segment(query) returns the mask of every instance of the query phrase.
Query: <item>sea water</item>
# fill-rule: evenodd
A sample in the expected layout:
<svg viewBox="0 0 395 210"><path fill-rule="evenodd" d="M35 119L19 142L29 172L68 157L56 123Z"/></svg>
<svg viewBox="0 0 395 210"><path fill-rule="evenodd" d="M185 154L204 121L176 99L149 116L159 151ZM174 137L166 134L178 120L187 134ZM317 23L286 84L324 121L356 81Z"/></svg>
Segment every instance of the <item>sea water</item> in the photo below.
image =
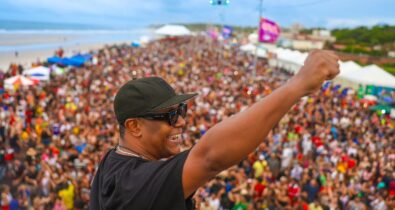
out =
<svg viewBox="0 0 395 210"><path fill-rule="evenodd" d="M154 35L152 29L147 28L121 29L102 28L93 26L88 26L76 24L65 24L43 23L20 21L0 21L0 52L20 52L30 50L55 50L61 47L75 46L89 44L100 44L122 42L128 42L139 41L140 37L147 36L153 38ZM47 37L49 41L45 41Z"/></svg>

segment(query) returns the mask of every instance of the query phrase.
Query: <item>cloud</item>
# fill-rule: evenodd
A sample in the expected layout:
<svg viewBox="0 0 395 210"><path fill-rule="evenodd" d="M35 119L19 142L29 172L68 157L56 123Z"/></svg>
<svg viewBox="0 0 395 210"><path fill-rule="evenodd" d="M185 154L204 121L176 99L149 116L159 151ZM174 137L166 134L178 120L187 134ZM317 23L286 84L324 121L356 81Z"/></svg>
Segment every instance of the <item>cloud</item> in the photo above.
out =
<svg viewBox="0 0 395 210"><path fill-rule="evenodd" d="M49 12L57 14L71 14L94 15L131 16L158 11L163 7L163 1L157 1L151 0L147 1L135 0L94 0L96 1L88 0L7 0L9 4L22 9L26 9L30 8L34 9L38 9L44 12Z"/></svg>
<svg viewBox="0 0 395 210"><path fill-rule="evenodd" d="M258 14L259 0L230 0L230 6L213 6L209 4L209 0L0 0L0 19L10 19L61 22L71 22L122 26L135 25L145 25L163 23L178 23L199 22L218 23L255 26L258 21ZM393 0L379 0L362 4L357 0L324 0L319 4L314 4L319 0L263 0L263 16L271 19L286 26L296 22L302 23L308 26L326 26L330 28L339 27L352 27L360 25L373 25L379 23L395 24L393 11L394 5ZM296 7L291 5L302 5L310 3L311 6Z"/></svg>

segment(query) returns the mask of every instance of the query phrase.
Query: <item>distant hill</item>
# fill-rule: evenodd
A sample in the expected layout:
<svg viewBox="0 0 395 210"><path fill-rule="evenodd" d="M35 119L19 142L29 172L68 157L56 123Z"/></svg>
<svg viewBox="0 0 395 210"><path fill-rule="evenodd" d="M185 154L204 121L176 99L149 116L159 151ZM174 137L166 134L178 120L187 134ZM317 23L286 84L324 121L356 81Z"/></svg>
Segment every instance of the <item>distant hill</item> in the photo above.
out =
<svg viewBox="0 0 395 210"><path fill-rule="evenodd" d="M341 51L352 53L369 55L376 56L387 56L388 51L395 51L395 26L383 25L377 25L370 28L366 27L361 27L350 29L336 29L332 30L332 35L336 37L336 41L334 44L342 47Z"/></svg>

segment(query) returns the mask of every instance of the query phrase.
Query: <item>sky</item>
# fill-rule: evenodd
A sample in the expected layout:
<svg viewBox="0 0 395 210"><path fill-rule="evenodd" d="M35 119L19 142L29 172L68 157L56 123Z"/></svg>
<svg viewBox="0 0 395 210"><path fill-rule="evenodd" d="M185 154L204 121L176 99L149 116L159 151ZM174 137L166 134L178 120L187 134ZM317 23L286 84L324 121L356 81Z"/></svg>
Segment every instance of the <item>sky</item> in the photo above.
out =
<svg viewBox="0 0 395 210"><path fill-rule="evenodd" d="M14 20L46 22L73 23L88 24L118 28L128 28L149 26L153 24L176 23L214 23L244 26L253 26L257 25L259 14L259 0L230 0L229 6L213 6L209 4L209 0L0 0L0 20ZM309 27L340 28L362 26L371 26L377 24L386 24L395 25L395 0L262 0L262 16L278 22L281 26L286 27L296 23Z"/></svg>

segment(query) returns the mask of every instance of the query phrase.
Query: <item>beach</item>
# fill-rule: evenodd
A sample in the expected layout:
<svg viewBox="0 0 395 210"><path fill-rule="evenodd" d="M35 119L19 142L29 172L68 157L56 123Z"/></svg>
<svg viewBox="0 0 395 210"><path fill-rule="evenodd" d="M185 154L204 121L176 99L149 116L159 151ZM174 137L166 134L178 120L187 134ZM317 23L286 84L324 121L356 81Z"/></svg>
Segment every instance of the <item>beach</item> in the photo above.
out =
<svg viewBox="0 0 395 210"><path fill-rule="evenodd" d="M101 48L105 45L116 44L129 44L133 41L137 40L141 36L147 34L144 30L138 30L134 31L14 31L0 32L0 71L7 71L10 64L15 63L23 65L25 68L29 68L32 62L43 61L52 56L57 49L62 48L65 56L71 56L78 53L85 53L91 50L96 50Z"/></svg>
<svg viewBox="0 0 395 210"><path fill-rule="evenodd" d="M18 55L16 57L15 51L11 52L0 52L0 70L6 71L11 63L15 63L20 64L26 67L30 66L32 62L43 61L49 57L53 56L55 51L58 48L50 49L40 49L30 50L18 51ZM91 51L89 50L94 50L102 48L106 44L102 43L98 43L94 44L83 44L67 46L64 47L60 45L59 47L62 47L65 53L65 56L69 56L78 53L85 53ZM123 42L118 42L121 43Z"/></svg>

